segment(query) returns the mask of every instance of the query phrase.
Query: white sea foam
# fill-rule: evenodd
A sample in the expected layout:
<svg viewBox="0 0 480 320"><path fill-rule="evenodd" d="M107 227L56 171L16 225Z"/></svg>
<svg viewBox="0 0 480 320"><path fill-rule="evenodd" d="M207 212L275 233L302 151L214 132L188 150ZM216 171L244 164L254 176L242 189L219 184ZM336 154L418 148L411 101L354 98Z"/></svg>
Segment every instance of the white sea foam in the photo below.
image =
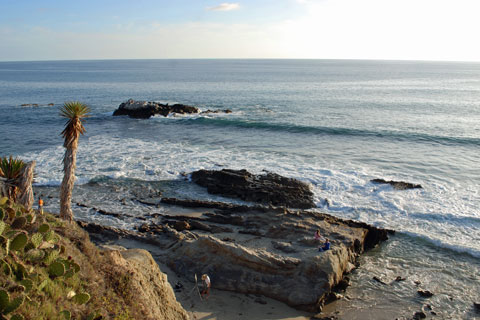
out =
<svg viewBox="0 0 480 320"><path fill-rule="evenodd" d="M441 247L446 247L479 257L480 245L478 238L480 226L480 217L476 209L473 205L480 195L471 192L473 187L465 189L451 181L451 185L427 182L424 189L397 191L387 185L371 184L370 179L381 176L381 172L375 172L368 168L353 170L344 170L336 164L332 165L318 160L310 161L300 156L281 157L261 151L229 149L223 146L199 146L184 142L160 141L146 141L130 138L113 137L106 135L98 135L83 141L79 145L77 158L76 183L83 184L96 177L103 176L114 178L132 178L151 181L179 179L182 174L201 169L217 169L226 168L241 169L246 168L255 173L260 173L265 170L300 179L311 184L319 209L341 217L363 221L377 226L384 227L423 237ZM25 160L33 159L37 161L37 185L59 185L63 176L62 165L63 148L59 146L39 152L22 155ZM416 182L414 177L402 176L392 176L387 179L399 179ZM325 199L330 203L327 207ZM462 201L467 197L469 201Z"/></svg>

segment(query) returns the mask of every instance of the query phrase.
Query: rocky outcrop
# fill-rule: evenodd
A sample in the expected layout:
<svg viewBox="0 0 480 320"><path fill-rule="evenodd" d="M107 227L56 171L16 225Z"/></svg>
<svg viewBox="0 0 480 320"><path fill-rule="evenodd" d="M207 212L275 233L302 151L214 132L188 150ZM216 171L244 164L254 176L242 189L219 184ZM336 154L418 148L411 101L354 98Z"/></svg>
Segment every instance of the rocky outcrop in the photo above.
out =
<svg viewBox="0 0 480 320"><path fill-rule="evenodd" d="M287 178L274 173L267 173L263 175L255 175L245 170L238 170L224 169L220 171L204 170L195 171L191 175L192 181L206 188L210 194L219 194L223 196L234 198L276 206L281 206L306 209L315 207L313 200L313 194L308 184L291 178Z"/></svg>
<svg viewBox="0 0 480 320"><path fill-rule="evenodd" d="M353 270L359 252L362 252L369 230L359 227L351 227L343 221L331 217L313 213L302 217L301 212L283 214L271 210L261 214L245 213L233 214L237 223L230 225L233 232L214 235L196 231L195 237L186 236L177 244L172 246L168 252L168 265L177 273L190 279L194 273L201 274L206 273L210 275L213 288L251 294L263 295L286 303L294 308L315 312L321 309L331 291L343 280L343 275ZM318 252L319 242L313 241L313 235L316 229L320 229L322 235L329 238L332 244L332 249L325 252ZM204 221L209 224L210 217ZM333 225L330 219L336 219ZM253 233L242 232L249 230Z"/></svg>
<svg viewBox="0 0 480 320"><path fill-rule="evenodd" d="M161 270L148 251L139 249L106 251L104 254L109 265L110 272L112 277L118 277L118 282L119 290L123 290L127 294L133 298L138 310L142 313L144 319L159 319L172 320L189 319L187 313L183 308L176 300L173 290L168 281L166 275Z"/></svg>
<svg viewBox="0 0 480 320"><path fill-rule="evenodd" d="M171 105L154 102L140 101L131 100L121 103L118 109L114 111L113 116L127 115L133 118L149 118L152 116L159 114L165 117L171 113L188 114L199 113L199 109L195 107L181 104L177 104Z"/></svg>
<svg viewBox="0 0 480 320"><path fill-rule="evenodd" d="M381 184L390 184L394 189L399 190L404 190L421 188L423 187L419 184L414 184L407 182L399 181L395 181L391 180L389 181L382 179L377 179L372 179L371 181L372 183Z"/></svg>
<svg viewBox="0 0 480 320"><path fill-rule="evenodd" d="M349 285L349 280L345 275L356 267L359 255L368 249L387 239L388 231L350 220L344 220L322 213L273 207L250 207L249 211L243 205L241 210L236 210L234 206L219 206L217 202L210 205L204 201L198 203L200 207L221 207L200 217L180 216L157 216L154 223L143 223L136 232L96 226L91 224L82 224L90 232L92 238L104 242L109 239L129 239L153 245L155 257L165 262L180 277L193 282L195 274L209 273L212 283L212 290L220 289L249 294L261 295L281 301L295 308L315 312L321 311L324 303L331 301L334 290L343 290ZM322 243L314 239L314 232L319 229L321 235L330 240L331 250L321 252L317 249ZM191 208L196 202L184 202ZM171 203L182 204L172 199Z"/></svg>
<svg viewBox="0 0 480 320"><path fill-rule="evenodd" d="M120 104L117 110L115 110L113 114L114 116L127 115L133 118L143 118L145 119L158 114L166 117L170 114L195 114L199 113L203 114L220 113L232 113L232 111L228 109L222 110L208 110L201 112L197 107L181 104L175 104L171 105L167 104L163 104L156 102L140 101L136 101L130 98L129 100Z"/></svg>

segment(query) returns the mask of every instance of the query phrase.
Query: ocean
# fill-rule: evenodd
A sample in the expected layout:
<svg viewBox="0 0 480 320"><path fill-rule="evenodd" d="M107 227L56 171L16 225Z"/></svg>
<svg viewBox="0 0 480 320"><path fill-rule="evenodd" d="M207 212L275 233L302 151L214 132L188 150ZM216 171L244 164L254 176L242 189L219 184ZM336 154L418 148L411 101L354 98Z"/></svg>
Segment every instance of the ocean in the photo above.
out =
<svg viewBox="0 0 480 320"><path fill-rule="evenodd" d="M92 114L85 124L87 133L80 138L77 163L77 182L73 201L112 212L126 212L139 216L164 210L129 200L129 195L161 191L164 196L229 201L233 200L209 195L203 189L185 181L184 174L200 169L246 169L255 173L270 171L311 183L318 211L395 230L396 234L390 240L361 258L362 266L351 275L352 285L347 292L350 300L341 302L346 319L361 319L376 311L383 312L387 319L409 317L428 303L441 319L470 319L476 317L472 304L480 301L480 63L330 60L108 60L88 61L0 62L0 156L14 155L26 160L36 160L36 192L51 196L61 181L63 148L60 134L65 121L59 115L59 108L66 101L82 101L91 107ZM147 120L111 116L122 101L130 99L195 105L202 110L232 109L232 114L218 114L154 117ZM80 206L74 206L75 218L132 229L140 221L97 215ZM398 191L387 185L377 185L370 182L374 177L422 184L423 189ZM58 211L58 202L55 196L46 200L46 210ZM436 295L424 300L415 292L419 289L431 290ZM407 281L393 282L396 276L406 277ZM387 285L372 280L373 276L383 279Z"/></svg>

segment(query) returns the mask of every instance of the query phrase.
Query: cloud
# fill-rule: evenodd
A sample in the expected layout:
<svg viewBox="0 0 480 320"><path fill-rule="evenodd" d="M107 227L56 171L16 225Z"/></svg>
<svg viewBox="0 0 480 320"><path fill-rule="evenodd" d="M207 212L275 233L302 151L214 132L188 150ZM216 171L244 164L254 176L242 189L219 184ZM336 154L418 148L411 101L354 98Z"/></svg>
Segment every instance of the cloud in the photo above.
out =
<svg viewBox="0 0 480 320"><path fill-rule="evenodd" d="M212 7L207 7L206 9L209 11L229 11L236 10L240 8L240 5L237 3L221 3L220 5Z"/></svg>

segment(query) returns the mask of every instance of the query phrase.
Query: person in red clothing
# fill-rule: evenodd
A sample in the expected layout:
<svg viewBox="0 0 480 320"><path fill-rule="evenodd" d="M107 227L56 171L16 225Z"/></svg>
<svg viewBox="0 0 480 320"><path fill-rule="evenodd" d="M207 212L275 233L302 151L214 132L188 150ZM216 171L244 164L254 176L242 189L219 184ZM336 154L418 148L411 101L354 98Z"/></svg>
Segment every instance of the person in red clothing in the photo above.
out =
<svg viewBox="0 0 480 320"><path fill-rule="evenodd" d="M40 195L38 202L38 210L40 214L43 214L43 207L44 203L42 198Z"/></svg>

